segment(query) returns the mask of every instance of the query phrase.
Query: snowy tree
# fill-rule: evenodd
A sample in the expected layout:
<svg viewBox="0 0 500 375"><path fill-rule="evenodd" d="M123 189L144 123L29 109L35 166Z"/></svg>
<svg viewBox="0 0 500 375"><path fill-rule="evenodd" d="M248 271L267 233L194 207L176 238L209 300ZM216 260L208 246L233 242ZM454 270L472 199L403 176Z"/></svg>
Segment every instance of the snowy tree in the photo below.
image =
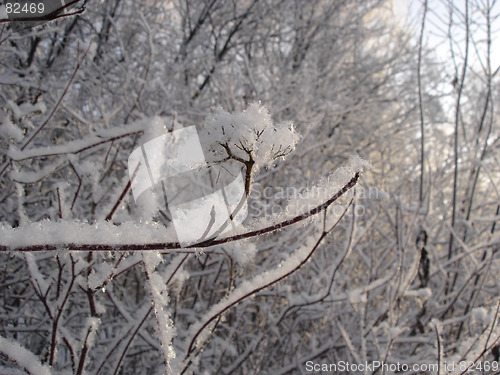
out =
<svg viewBox="0 0 500 375"><path fill-rule="evenodd" d="M287 0L257 0L156 1L106 0L99 2L77 2L78 13L17 33L4 21L0 26L0 245L1 255L0 372L99 374L173 373L278 374L307 372L306 362L322 363L378 361L407 364L441 363L464 360L475 366L498 359L498 161L498 63L494 58L498 5L493 2L423 2L412 6L419 9L414 31L397 26L387 1ZM242 173L248 216L241 227L191 247L178 242L167 205L146 216L135 200L127 162L132 152L154 137L195 125L212 175ZM443 44L428 49L428 36L441 32ZM445 63L432 50L450 53ZM352 153L371 161L372 170L361 173L369 165Z"/></svg>

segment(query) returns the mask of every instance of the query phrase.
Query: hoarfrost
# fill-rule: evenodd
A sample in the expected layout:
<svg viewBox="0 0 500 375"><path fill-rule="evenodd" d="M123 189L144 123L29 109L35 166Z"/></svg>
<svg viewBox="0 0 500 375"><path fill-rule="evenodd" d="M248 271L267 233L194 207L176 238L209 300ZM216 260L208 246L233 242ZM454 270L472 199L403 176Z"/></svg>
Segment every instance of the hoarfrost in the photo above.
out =
<svg viewBox="0 0 500 375"><path fill-rule="evenodd" d="M38 358L32 353L17 343L0 336L0 353L1 353L11 360L17 363L20 368L25 369L28 373L32 374L43 375L50 375L51 373L50 369L46 366L43 366Z"/></svg>
<svg viewBox="0 0 500 375"><path fill-rule="evenodd" d="M274 124L267 109L260 104L254 103L241 113L230 114L219 107L205 121L201 135L210 145L207 161L214 162L225 160L228 156L232 156L235 160L249 161L251 157L255 163L255 170L264 167L269 167L279 158L283 159L293 151L300 138L299 134L295 130L292 123L288 122L278 124Z"/></svg>

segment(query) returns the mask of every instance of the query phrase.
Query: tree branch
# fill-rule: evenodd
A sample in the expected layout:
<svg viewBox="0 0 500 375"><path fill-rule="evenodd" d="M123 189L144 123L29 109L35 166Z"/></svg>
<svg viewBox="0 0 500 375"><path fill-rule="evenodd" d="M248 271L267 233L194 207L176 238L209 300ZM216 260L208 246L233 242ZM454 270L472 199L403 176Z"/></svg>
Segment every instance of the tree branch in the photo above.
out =
<svg viewBox="0 0 500 375"><path fill-rule="evenodd" d="M184 248L177 242L164 242L162 243L147 243L125 244L81 244L67 243L47 244L12 247L5 245L0 245L0 252L9 252L13 251L28 252L51 251L51 250L66 249L76 251L136 251L159 250L176 250ZM287 220L259 229L211 241L186 246L187 249L202 248L206 248L249 238L255 237L272 232L297 223L321 212L330 206L349 190L356 185L360 176L360 172L356 172L349 182L345 185L335 194L325 202L315 207L304 213Z"/></svg>

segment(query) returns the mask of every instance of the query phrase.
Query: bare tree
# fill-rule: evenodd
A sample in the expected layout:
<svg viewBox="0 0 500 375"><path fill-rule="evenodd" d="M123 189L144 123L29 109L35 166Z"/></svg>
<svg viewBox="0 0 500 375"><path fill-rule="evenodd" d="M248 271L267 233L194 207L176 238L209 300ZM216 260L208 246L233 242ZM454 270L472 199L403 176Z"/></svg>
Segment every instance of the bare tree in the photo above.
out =
<svg viewBox="0 0 500 375"><path fill-rule="evenodd" d="M7 22L0 24L0 248L1 254L0 367L32 373L140 373L279 374L308 372L306 363L370 362L401 363L406 365L437 364L441 374L452 361L467 367L488 364L492 373L498 357L498 182L498 68L493 53L498 7L495 2L423 2L415 36L394 23L386 1L257 1L253 0L155 1L109 0L85 3L85 12L15 34ZM169 132L195 123L202 134L211 128L210 163L224 167L234 161L244 177L250 219L238 231L190 247L182 246L173 234L169 209L161 208L152 217L140 217L132 194L127 157L147 139L152 123ZM451 57L445 64L426 46L427 36L440 30ZM348 156L354 152L371 161L374 169L361 173L366 164ZM232 139L222 125L226 120L239 131Z"/></svg>

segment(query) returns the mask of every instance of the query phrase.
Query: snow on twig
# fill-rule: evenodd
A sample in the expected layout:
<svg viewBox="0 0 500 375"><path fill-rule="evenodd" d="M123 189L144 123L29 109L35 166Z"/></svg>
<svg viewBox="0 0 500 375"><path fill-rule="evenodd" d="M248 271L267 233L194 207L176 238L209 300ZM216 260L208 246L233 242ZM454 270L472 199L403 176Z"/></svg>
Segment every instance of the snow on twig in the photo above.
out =
<svg viewBox="0 0 500 375"><path fill-rule="evenodd" d="M132 223L124 223L118 226L108 222L99 222L91 225L86 223L67 221L57 222L45 221L34 223L30 223L21 227L15 228L0 225L0 231L2 239L0 246L0 251L46 251L64 249L86 251L123 251L146 250L174 250L181 249L181 245L177 242L167 240L174 238L173 228L167 228L155 223L143 225ZM336 201L357 183L361 172L357 171L351 179L338 191L327 200L303 213L277 223L259 228L253 228L244 232L226 237L217 239L206 244L198 244L187 247L193 249L199 247L209 247L266 234L300 222L323 211ZM136 242L139 235L141 242Z"/></svg>

